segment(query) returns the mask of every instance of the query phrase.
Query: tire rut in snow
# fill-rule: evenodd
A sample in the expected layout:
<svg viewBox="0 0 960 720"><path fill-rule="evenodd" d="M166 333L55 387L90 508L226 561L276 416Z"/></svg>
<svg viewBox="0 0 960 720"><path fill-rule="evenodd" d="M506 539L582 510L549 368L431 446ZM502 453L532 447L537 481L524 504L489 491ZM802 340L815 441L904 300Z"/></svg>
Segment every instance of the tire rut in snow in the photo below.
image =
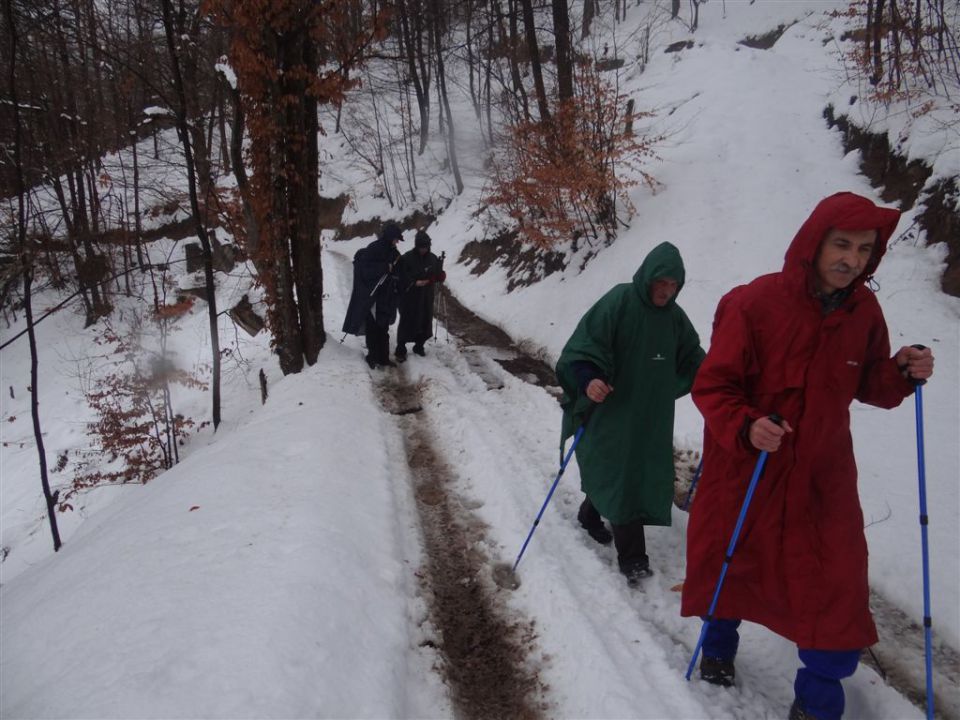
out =
<svg viewBox="0 0 960 720"><path fill-rule="evenodd" d="M875 591L871 591L870 604L880 639L872 649L872 654L864 653L860 661L875 669L887 683L907 698L920 709L926 709L925 645L923 628L910 618L906 614ZM950 646L936 642L935 634L932 651L933 659L934 692L936 716L948 720L960 720L960 655Z"/></svg>
<svg viewBox="0 0 960 720"><path fill-rule="evenodd" d="M427 422L423 418L418 388L395 376L389 376L376 385L383 408L397 416L397 422L403 434L425 546L426 564L419 576L437 634L435 646L443 661L441 669L459 717L536 719L546 716L542 698L545 687L527 659L535 640L534 622L511 618L491 579L490 561L481 549L485 542L485 526L458 499L450 487L454 474L434 447Z"/></svg>

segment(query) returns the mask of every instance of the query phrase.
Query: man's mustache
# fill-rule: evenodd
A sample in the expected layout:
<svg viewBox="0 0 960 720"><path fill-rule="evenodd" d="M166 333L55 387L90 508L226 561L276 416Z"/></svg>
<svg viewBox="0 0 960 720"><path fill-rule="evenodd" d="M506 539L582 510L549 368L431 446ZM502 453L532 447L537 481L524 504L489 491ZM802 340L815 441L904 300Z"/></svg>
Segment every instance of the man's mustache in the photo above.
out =
<svg viewBox="0 0 960 720"><path fill-rule="evenodd" d="M854 272L855 268L845 263L838 263L830 267L831 270L834 271L846 273Z"/></svg>

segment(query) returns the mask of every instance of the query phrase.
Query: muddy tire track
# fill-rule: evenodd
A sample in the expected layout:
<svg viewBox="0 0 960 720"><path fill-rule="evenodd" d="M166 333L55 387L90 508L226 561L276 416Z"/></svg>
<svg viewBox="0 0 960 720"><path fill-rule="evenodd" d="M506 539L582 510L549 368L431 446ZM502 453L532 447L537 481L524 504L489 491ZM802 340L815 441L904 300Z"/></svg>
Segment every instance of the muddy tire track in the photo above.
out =
<svg viewBox="0 0 960 720"><path fill-rule="evenodd" d="M418 574L437 639L429 642L441 657L440 671L448 686L459 718L516 718L522 720L538 720L546 716L545 687L529 659L537 638L533 622L511 614L491 578L491 562L482 548L487 544L484 525L460 499L454 491L455 473L437 451L421 404L419 387L406 382L401 373L390 373L375 385L383 408L397 417L397 424L402 432L425 549L426 563Z"/></svg>

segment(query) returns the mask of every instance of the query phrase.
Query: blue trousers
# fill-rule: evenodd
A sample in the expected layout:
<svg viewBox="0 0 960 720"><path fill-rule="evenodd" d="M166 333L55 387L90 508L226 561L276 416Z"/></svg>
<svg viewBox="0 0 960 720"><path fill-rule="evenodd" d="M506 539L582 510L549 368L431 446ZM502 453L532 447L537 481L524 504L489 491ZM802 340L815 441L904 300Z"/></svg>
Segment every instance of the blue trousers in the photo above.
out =
<svg viewBox="0 0 960 720"><path fill-rule="evenodd" d="M855 673L861 650L832 651L799 648L799 657L804 666L798 669L794 685L796 699L802 710L820 720L839 720L843 715L845 700L841 680ZM713 619L709 624L702 648L704 655L733 661L738 649L740 620Z"/></svg>

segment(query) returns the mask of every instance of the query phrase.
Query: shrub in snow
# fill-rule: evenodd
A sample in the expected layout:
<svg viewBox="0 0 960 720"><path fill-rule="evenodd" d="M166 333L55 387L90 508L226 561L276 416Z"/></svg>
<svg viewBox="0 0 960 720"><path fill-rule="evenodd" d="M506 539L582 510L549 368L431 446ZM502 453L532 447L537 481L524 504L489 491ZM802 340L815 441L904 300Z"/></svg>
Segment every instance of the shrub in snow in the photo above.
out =
<svg viewBox="0 0 960 720"><path fill-rule="evenodd" d="M641 168L642 161L654 157L653 146L657 139L634 134L633 121L651 114L628 112L627 99L599 77L594 68L584 65L578 72L578 96L569 102L562 103L549 120L518 122L506 138L506 146L491 165L491 180L484 201L502 210L515 221L521 238L541 248L552 248L559 242L582 237L610 239L616 235L618 208L631 218L634 210L626 191L640 182L655 187L654 177Z"/></svg>
<svg viewBox="0 0 960 720"><path fill-rule="evenodd" d="M192 309L194 299L188 298L172 304L157 304L148 319L135 310L127 328L116 331L109 322L95 342L110 349L106 359L110 369L94 381L85 394L98 419L89 424L88 433L92 439L92 447L77 464L71 488L61 499L61 510L72 509L66 501L78 492L99 485L117 483L144 483L179 462L178 448L189 433L206 425L206 421L197 425L192 419L174 411L171 395L171 385L204 390L207 385L194 374L177 368L166 348L166 338L176 321ZM156 349L147 347L152 342Z"/></svg>

